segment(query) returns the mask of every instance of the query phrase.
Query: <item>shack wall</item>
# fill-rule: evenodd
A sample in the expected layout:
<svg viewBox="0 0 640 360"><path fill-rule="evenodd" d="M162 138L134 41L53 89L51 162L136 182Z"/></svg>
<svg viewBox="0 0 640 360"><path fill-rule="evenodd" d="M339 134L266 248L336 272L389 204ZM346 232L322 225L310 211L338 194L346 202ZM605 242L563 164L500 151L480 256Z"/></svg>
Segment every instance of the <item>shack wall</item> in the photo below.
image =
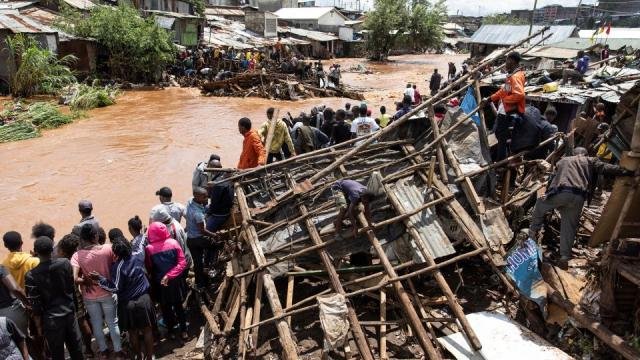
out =
<svg viewBox="0 0 640 360"><path fill-rule="evenodd" d="M95 72L96 68L96 44L95 42L82 39L73 39L69 40L60 41L58 48L58 56L63 57L67 55L72 55L76 57L77 61L71 65L71 68L76 71L83 74L87 74Z"/></svg>
<svg viewBox="0 0 640 360"><path fill-rule="evenodd" d="M15 73L16 69L14 60L9 51L6 41L11 33L7 29L3 30L0 30L0 80L3 84L0 84L0 89L4 93L9 91L9 85L12 77Z"/></svg>

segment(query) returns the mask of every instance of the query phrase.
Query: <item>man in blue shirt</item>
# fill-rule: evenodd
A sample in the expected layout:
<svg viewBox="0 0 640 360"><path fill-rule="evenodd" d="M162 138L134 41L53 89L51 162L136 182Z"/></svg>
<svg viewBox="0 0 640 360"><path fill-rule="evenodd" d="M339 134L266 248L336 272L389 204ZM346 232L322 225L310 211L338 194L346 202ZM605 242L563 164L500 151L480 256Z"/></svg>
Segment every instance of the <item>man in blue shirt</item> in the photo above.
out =
<svg viewBox="0 0 640 360"><path fill-rule="evenodd" d="M195 277L195 283L197 288L204 288L207 284L207 279L204 272L204 265L209 264L212 260L213 241L214 233L206 229L206 216L208 200L208 193L206 189L199 187L193 190L193 198L187 203L186 216L187 245L191 253L193 261Z"/></svg>
<svg viewBox="0 0 640 360"><path fill-rule="evenodd" d="M583 81L583 78L589 67L589 63L590 59L584 52L585 51L580 50L577 55L577 59L575 65L572 64L573 68L568 68L563 70L563 78L561 84L565 84L569 78L573 79L577 81Z"/></svg>
<svg viewBox="0 0 640 360"><path fill-rule="evenodd" d="M354 180L344 179L335 182L331 188L334 194L334 199L339 212L334 223L336 235L340 235L345 215L348 215L352 226L354 239L357 235L357 224L356 217L359 211L359 206L362 202L365 217L370 224L372 223L370 212L370 202L375 198L374 194L367 190L367 187Z"/></svg>

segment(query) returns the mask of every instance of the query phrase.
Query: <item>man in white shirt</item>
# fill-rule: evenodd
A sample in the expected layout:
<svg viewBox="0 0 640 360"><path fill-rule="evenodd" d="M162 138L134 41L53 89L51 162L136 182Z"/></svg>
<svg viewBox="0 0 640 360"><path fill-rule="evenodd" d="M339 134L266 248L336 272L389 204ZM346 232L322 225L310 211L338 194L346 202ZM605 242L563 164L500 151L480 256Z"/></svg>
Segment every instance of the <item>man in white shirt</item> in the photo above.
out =
<svg viewBox="0 0 640 360"><path fill-rule="evenodd" d="M406 96L408 95L413 100L415 96L415 93L413 88L411 84L409 83L408 83L405 89L404 94Z"/></svg>
<svg viewBox="0 0 640 360"><path fill-rule="evenodd" d="M186 212L185 206L181 204L176 202L172 202L172 192L170 188L166 187L163 187L157 191L156 194L159 198L161 204L165 206L170 215L179 223Z"/></svg>
<svg viewBox="0 0 640 360"><path fill-rule="evenodd" d="M368 135L380 129L379 125L371 118L366 116L367 112L367 108L366 104L362 104L359 108L354 108L353 110L355 113L356 109L359 109L360 116L354 120L351 125L351 129L352 137L354 138L363 136ZM355 144L358 145L360 142Z"/></svg>

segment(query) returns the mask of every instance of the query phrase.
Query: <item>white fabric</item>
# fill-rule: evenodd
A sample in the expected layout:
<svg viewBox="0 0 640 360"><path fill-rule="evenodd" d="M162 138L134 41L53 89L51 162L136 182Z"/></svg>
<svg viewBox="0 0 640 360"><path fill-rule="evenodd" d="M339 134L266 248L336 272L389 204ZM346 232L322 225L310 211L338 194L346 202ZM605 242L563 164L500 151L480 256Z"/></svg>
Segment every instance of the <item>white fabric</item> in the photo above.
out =
<svg viewBox="0 0 640 360"><path fill-rule="evenodd" d="M346 342L349 328L349 324L347 318L347 309L345 295L337 294L317 296L320 309L320 320L324 335L324 346L325 350L333 350L343 346Z"/></svg>
<svg viewBox="0 0 640 360"><path fill-rule="evenodd" d="M358 137L370 134L380 129L379 125L372 118L368 117L359 117L352 122L351 127L351 133L355 133L357 137Z"/></svg>
<svg viewBox="0 0 640 360"><path fill-rule="evenodd" d="M374 171L370 177L368 182L367 185L367 190L373 193L377 196L381 196L385 193L384 191L383 178L380 172L378 171Z"/></svg>

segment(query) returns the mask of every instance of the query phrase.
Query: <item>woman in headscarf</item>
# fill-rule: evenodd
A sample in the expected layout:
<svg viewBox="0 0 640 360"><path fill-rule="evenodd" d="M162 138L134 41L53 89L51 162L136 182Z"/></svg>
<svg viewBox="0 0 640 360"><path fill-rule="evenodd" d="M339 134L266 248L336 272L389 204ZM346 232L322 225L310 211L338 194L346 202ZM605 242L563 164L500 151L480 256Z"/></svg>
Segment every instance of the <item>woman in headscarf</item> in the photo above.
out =
<svg viewBox="0 0 640 360"><path fill-rule="evenodd" d="M166 226L159 222L153 222L149 227L147 234L149 244L146 248L145 262L150 275L153 286L156 292L156 300L159 302L164 321L168 329L170 338L175 338L174 329L177 322L182 333L182 339L187 340L186 314L182 305L185 297L185 288L182 275L186 268L185 256L179 243L172 238Z"/></svg>

